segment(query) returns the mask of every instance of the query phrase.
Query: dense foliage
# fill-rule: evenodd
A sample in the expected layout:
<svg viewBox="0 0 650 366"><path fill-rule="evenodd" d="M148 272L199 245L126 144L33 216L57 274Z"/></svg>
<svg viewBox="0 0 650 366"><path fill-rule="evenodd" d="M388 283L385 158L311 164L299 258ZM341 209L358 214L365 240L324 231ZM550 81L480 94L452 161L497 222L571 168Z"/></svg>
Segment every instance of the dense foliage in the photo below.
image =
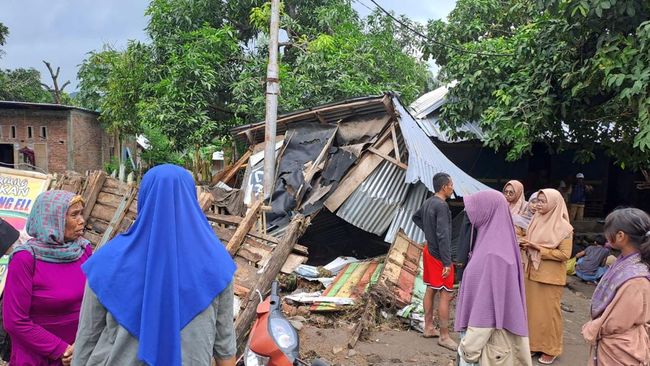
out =
<svg viewBox="0 0 650 366"><path fill-rule="evenodd" d="M509 150L508 157L513 160L530 151L533 142L542 141L557 149L565 149L568 142L578 146L577 161L593 159L593 149L604 147L617 159L621 166L636 169L650 166L650 2L641 0L459 0L447 21L431 21L428 25L429 38L453 47L430 42L427 51L441 67L441 77L446 83L456 79L458 83L451 91L452 103L446 104L442 115L451 130L468 120L480 121L488 136L486 143L493 147L506 146Z"/></svg>
<svg viewBox="0 0 650 366"><path fill-rule="evenodd" d="M215 137L225 135L230 127L237 124L257 122L264 117L264 95L268 46L269 3L259 0L225 1L203 0L153 0L147 10L150 20L147 31L151 39L150 45L132 41L125 50L106 49L90 53L79 70L80 90L79 99L84 106L101 110L104 123L122 136L154 131L165 138L171 151L188 151L198 156L199 147L209 145ZM416 56L418 46L386 17L376 13L365 19L360 19L348 0L288 0L283 3L281 18L280 73L281 82L280 113L346 98L392 90L400 93L407 103L424 92L431 78L427 65Z"/></svg>
<svg viewBox="0 0 650 366"><path fill-rule="evenodd" d="M11 70L0 70L0 100L31 102L52 103L52 95L41 86L41 77L40 72L32 68L28 69L19 68Z"/></svg>
<svg viewBox="0 0 650 366"><path fill-rule="evenodd" d="M6 38L9 32L8 33L8 28L2 23L0 21L0 46L4 45L6 41ZM2 50L0 50L0 57L2 54Z"/></svg>

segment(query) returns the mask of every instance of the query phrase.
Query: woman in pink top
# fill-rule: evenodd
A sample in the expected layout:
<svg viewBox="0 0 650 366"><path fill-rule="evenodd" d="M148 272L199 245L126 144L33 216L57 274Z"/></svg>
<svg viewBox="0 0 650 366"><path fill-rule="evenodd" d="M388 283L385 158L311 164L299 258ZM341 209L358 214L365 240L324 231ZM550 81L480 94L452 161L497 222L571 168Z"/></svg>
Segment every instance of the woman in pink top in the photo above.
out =
<svg viewBox="0 0 650 366"><path fill-rule="evenodd" d="M3 304L4 327L11 339L12 345L10 364L36 366L68 365L71 360L85 283L85 277L80 267L92 253L92 248L87 240L82 237L84 229L83 204L81 197L65 191L50 191L42 193L37 199L27 222L27 233L34 238L15 249L10 260Z"/></svg>
<svg viewBox="0 0 650 366"><path fill-rule="evenodd" d="M636 208L625 208L614 211L607 216L604 229L604 234L614 248L621 251L621 255L608 270L599 283L592 297L591 320L583 326L582 335L591 346L589 365L604 366L650 365L650 215Z"/></svg>

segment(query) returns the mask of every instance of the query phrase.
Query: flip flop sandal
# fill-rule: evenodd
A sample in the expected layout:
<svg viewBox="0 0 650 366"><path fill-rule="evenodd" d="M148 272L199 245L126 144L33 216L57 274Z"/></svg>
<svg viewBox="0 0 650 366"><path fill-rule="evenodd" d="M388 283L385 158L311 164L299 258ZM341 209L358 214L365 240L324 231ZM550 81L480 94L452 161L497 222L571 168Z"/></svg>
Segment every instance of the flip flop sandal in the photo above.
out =
<svg viewBox="0 0 650 366"><path fill-rule="evenodd" d="M539 363L542 364L546 365L550 365L554 363L557 357L558 356L554 356L549 360L551 361L543 361L543 359L541 359L545 356L540 356L540 358L538 360Z"/></svg>
<svg viewBox="0 0 650 366"><path fill-rule="evenodd" d="M561 304L561 310L562 310L569 313L573 313L574 311L573 307L569 305L562 303Z"/></svg>

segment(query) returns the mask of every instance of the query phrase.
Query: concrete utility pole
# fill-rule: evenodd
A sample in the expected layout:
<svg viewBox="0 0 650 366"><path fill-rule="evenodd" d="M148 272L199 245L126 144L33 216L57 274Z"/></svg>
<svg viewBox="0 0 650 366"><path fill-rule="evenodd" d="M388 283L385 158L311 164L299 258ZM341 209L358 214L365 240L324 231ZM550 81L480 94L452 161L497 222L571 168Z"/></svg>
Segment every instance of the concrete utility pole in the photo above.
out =
<svg viewBox="0 0 650 366"><path fill-rule="evenodd" d="M269 41L269 60L267 70L266 105L265 132L264 176L264 199L271 197L275 176L276 155L275 151L276 139L276 130L278 99L280 88L279 84L278 51L279 15L279 0L271 0L270 40Z"/></svg>

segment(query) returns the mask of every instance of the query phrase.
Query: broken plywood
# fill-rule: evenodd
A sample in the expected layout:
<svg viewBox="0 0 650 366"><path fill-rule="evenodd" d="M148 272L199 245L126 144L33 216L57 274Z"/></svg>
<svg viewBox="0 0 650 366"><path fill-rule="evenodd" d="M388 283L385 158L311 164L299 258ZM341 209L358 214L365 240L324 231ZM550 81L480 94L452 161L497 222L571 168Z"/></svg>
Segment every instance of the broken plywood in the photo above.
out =
<svg viewBox="0 0 650 366"><path fill-rule="evenodd" d="M413 296L413 289L420 270L419 266L423 248L422 246L409 239L401 229L397 234L395 240L390 249L386 258L384 268L379 278L377 285L377 289L391 302L400 307L410 304Z"/></svg>

